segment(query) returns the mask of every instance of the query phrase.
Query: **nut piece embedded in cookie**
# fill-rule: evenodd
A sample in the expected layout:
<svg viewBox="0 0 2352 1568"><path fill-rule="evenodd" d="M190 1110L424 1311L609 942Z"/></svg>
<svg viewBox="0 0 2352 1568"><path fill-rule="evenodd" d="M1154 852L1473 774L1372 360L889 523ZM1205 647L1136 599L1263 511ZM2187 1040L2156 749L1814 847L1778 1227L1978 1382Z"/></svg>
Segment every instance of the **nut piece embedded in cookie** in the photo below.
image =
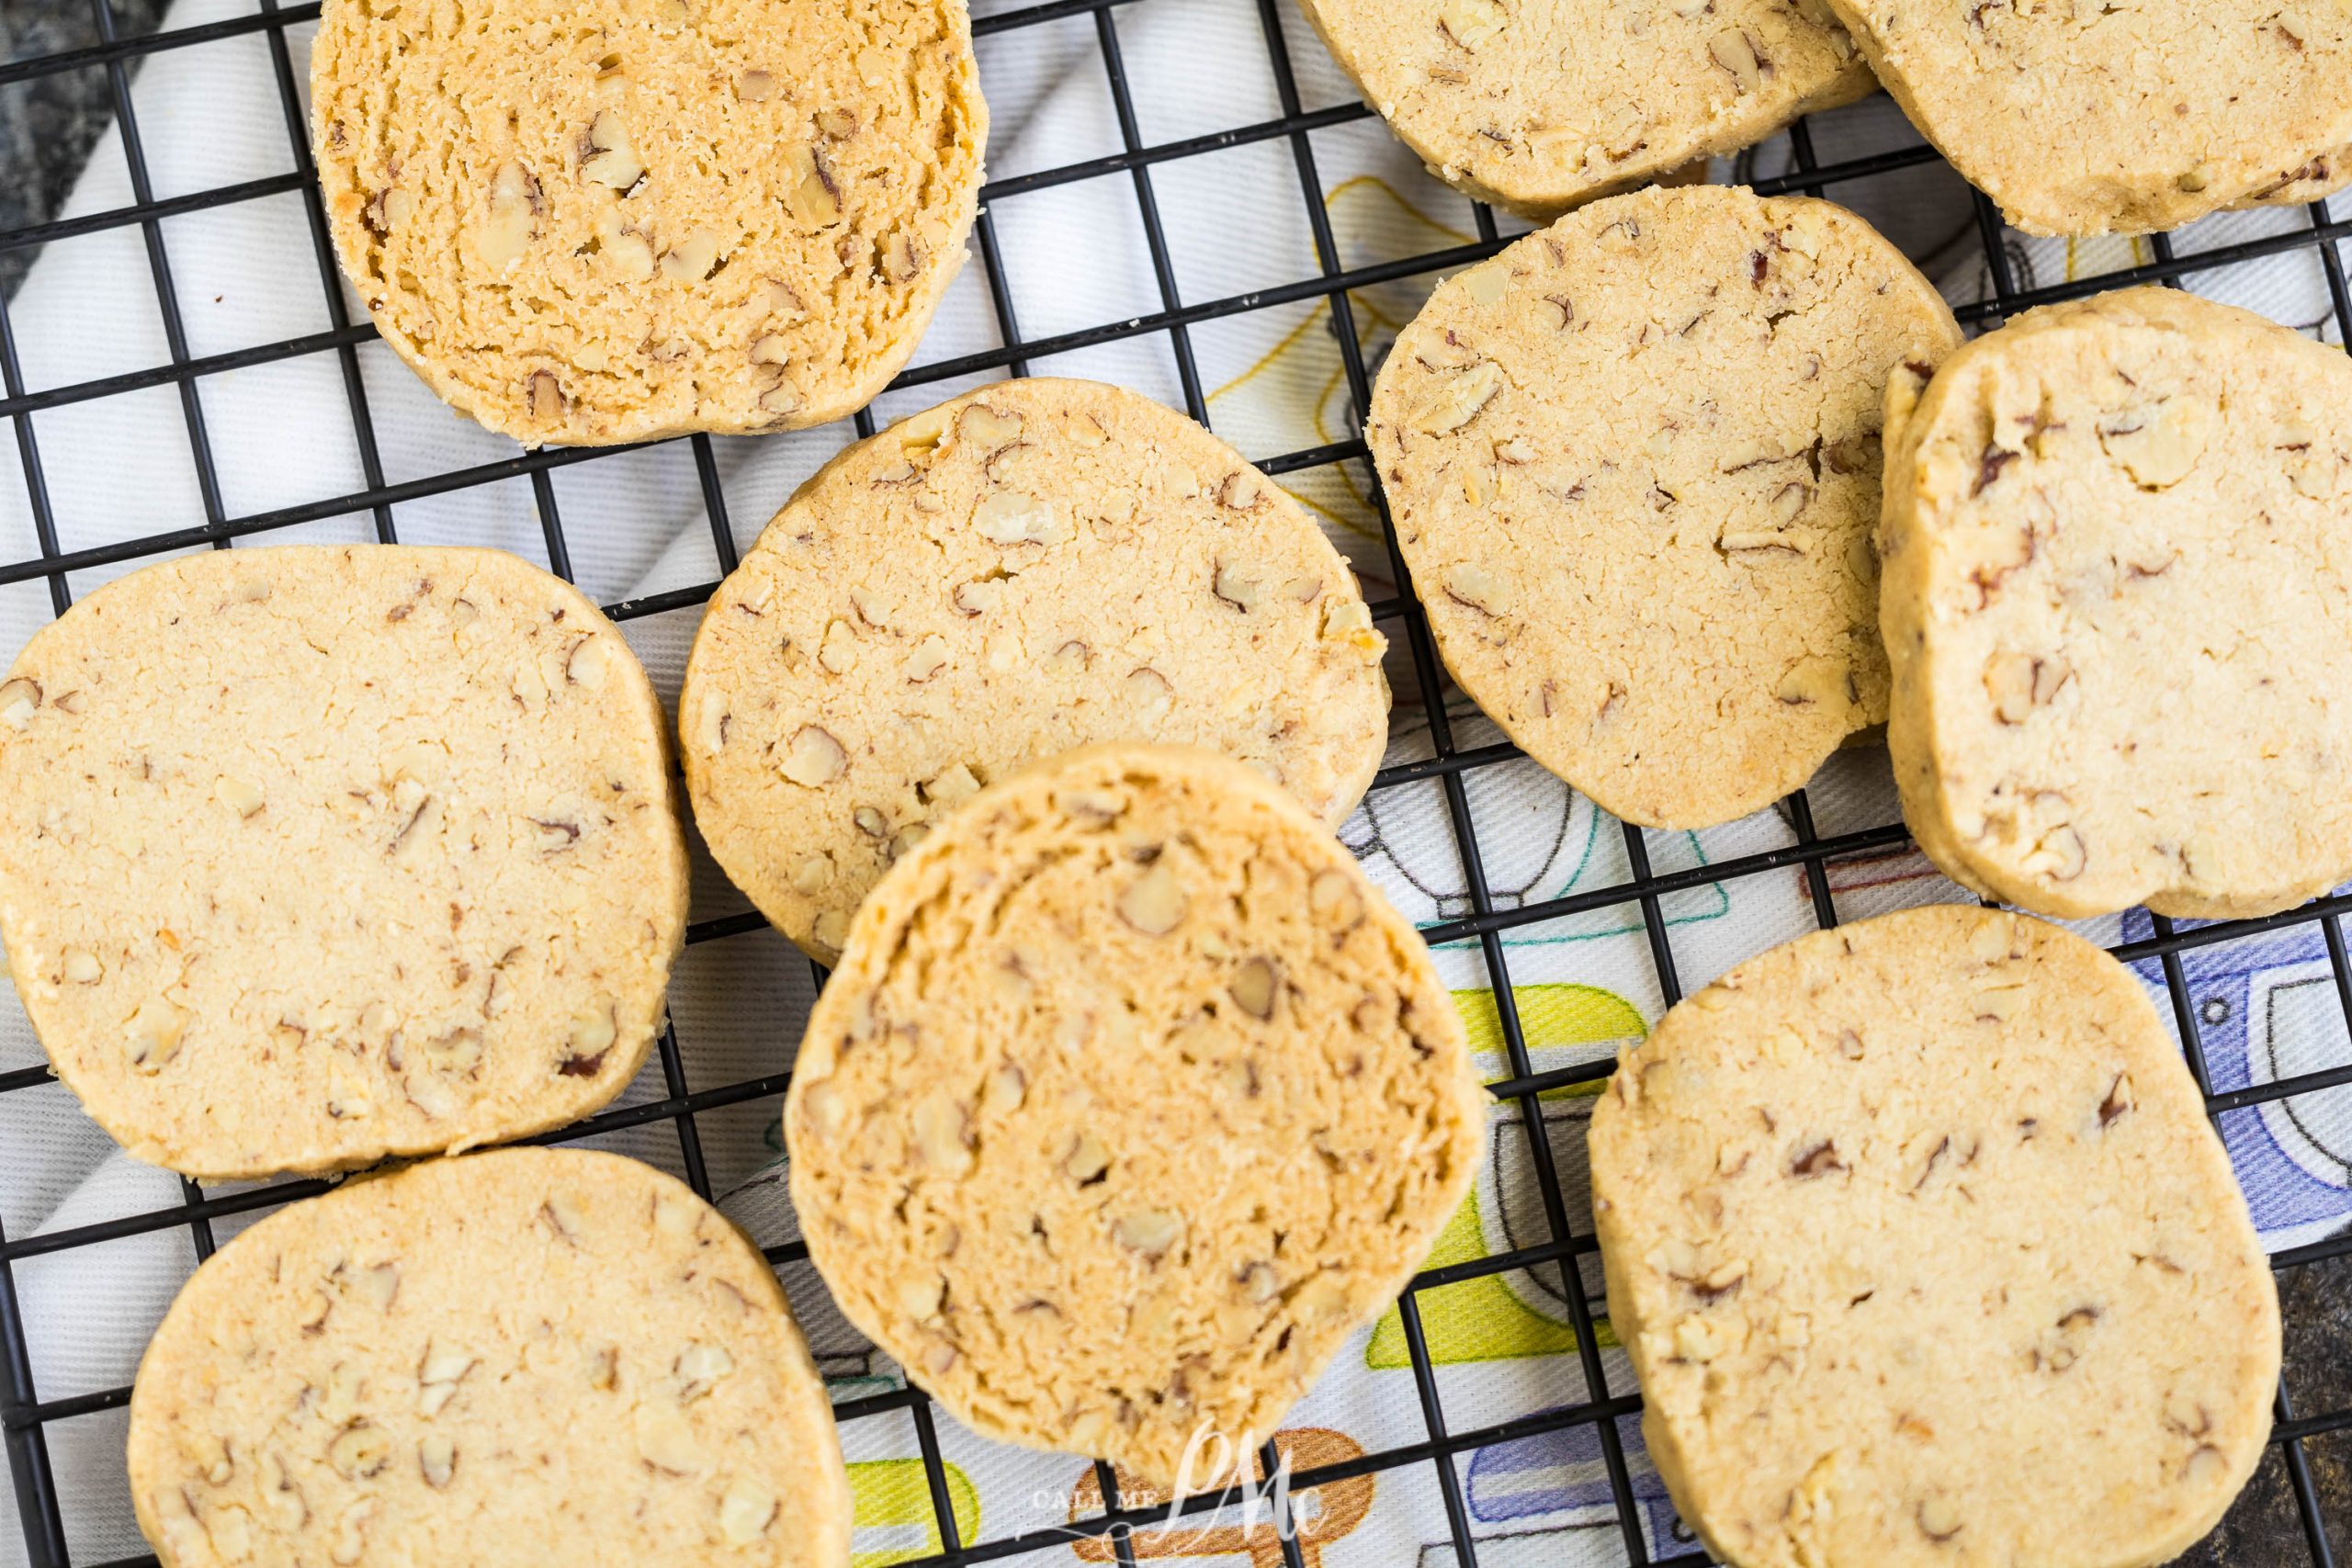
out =
<svg viewBox="0 0 2352 1568"><path fill-rule="evenodd" d="M2244 918L2288 908L2352 877L2352 808L2339 780L2352 746L2352 713L2339 698L2352 673L2352 650L2327 629L2352 616L2352 497L2337 488L2352 459L2352 368L2342 354L2252 315L2171 289L2133 289L2025 314L1952 356L1888 442L1882 617L1893 682L1889 739L1906 818L1930 858L1965 886L2056 917L2090 917L2143 901L2162 914Z"/></svg>
<svg viewBox="0 0 2352 1568"><path fill-rule="evenodd" d="M1748 961L1670 1011L1645 1042L1625 1052L1590 1121L1591 1186L1611 1323L1640 1379L1645 1441L1677 1508L1720 1560L1750 1568L2055 1562L2114 1568L2167 1562L2215 1525L2264 1454L2280 1359L2280 1320L2268 1262L2198 1089L2138 976L2059 927L1995 909L1953 904L1905 911L1806 936ZM2074 1502L2053 1510L2036 1489L2052 1475L2073 1477Z"/></svg>
<svg viewBox="0 0 2352 1568"><path fill-rule="evenodd" d="M1453 678L1529 755L1622 818L1656 827L1702 828L1759 809L1801 785L1839 745L1885 718L1886 661L1876 633L1879 447L1888 379L1926 376L1960 344L1958 326L1928 282L1859 218L1825 202L1703 186L1645 191L1595 202L1441 285L1390 353L1374 390L1367 434L1419 599ZM2192 417L2179 417L2134 454L2152 474L2167 473L2197 442ZM1724 46L1733 66L1748 66L1746 42Z"/></svg>
<svg viewBox="0 0 2352 1568"><path fill-rule="evenodd" d="M494 272L505 272L524 256L535 233L535 218L540 207L540 194L537 182L521 164L511 160L499 164L492 177L487 199L488 213L473 229L474 250L479 261ZM413 197L407 205L413 211Z"/></svg>
<svg viewBox="0 0 2352 1568"><path fill-rule="evenodd" d="M260 1221L198 1269L155 1332L131 1395L127 1464L138 1522L165 1568L220 1568L242 1562L521 1564L582 1541L611 1561L705 1567L839 1568L849 1561L853 1506L824 1387L768 1264L745 1237L683 1184L639 1162L588 1151L521 1148L427 1162L298 1202Z"/></svg>
<svg viewBox="0 0 2352 1568"><path fill-rule="evenodd" d="M793 1198L814 1261L847 1317L966 1423L989 1438L1105 1458L1159 1484L1175 1482L1196 1435L1271 1432L1353 1330L1394 1296L1464 1199L1481 1149L1484 1111L1460 1021L1421 943L1327 829L1251 769L1207 751L1114 742L1065 753L978 793L897 864L869 896L808 1024L784 1114Z"/></svg>
<svg viewBox="0 0 2352 1568"><path fill-rule="evenodd" d="M624 1088L650 1045L684 923L685 870L657 698L621 634L575 589L514 557L492 550L363 547L259 548L161 562L102 588L31 638L0 693L0 816L14 851L0 858L0 925L31 1021L62 1079L99 1123L137 1157L200 1178L337 1170L525 1136L590 1114ZM234 671L198 703L151 673L164 669Z"/></svg>
<svg viewBox="0 0 2352 1568"><path fill-rule="evenodd" d="M862 408L905 363L966 256L988 133L966 0L870 0L855 7L804 0L690 9L684 0L616 0L586 30L559 0L480 0L461 11L401 10L362 0L327 0L312 51L312 142L332 239L343 269L384 339L447 403L526 446L615 444L703 431L738 434L822 424Z"/></svg>
<svg viewBox="0 0 2352 1568"><path fill-rule="evenodd" d="M719 864L782 932L822 963L836 957L858 903L882 873L989 781L1077 744L1124 738L1204 745L1250 763L1335 828L1351 810L1377 768L1386 738L1385 647L1346 561L1300 505L1201 426L1148 399L1091 382L1016 378L960 396L844 451L787 503L714 597L695 644L681 700L681 752L700 829Z"/></svg>

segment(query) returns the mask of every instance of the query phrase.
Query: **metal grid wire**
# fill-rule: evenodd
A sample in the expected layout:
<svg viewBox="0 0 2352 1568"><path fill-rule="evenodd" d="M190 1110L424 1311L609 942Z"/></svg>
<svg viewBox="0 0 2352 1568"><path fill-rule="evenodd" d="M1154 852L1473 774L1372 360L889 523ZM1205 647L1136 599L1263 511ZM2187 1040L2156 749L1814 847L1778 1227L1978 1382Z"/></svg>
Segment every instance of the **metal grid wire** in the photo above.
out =
<svg viewBox="0 0 2352 1568"><path fill-rule="evenodd" d="M315 181L288 28L317 18L319 5L260 0L254 14L138 37L121 37L108 0L88 0L98 45L0 65L0 88L76 69L105 72L136 199L130 207L0 232L0 251L135 225L141 233L171 362L28 393L5 299L0 301L0 411L14 433L41 554L0 566L0 585L46 579L56 613L69 606L68 573L342 516L366 516L380 541L395 541L397 508L422 498L523 477L532 487L552 570L570 576L570 552L549 474L604 455L595 449L548 449L393 484L385 479L356 351L375 329L349 321ZM975 20L984 62L993 38L1051 22L1091 23L1123 144L1119 152L989 184L974 237L1001 346L910 370L896 385L905 388L1001 370L1022 376L1032 360L1122 340L1165 335L1190 414L1206 424L1208 410L1190 334L1196 325L1301 302L1327 302L1352 409L1368 407L1372 371L1360 346L1351 290L1464 266L1504 244L1490 210L1476 207L1476 243L1354 268L1343 265L1326 209L1312 134L1368 118L1360 103L1305 110L1276 0L1255 0L1280 118L1155 145L1142 140L1114 13L1142 0L1043 0ZM1425 1434L1420 1440L1295 1473L1292 1496L1361 1474L1431 1466L1458 1562L1478 1562L1456 1464L1485 1446L1579 1427L1595 1433L1628 1562L1667 1568L1710 1562L1702 1551L1652 1557L1619 1427L1641 1409L1632 1386L1611 1387L1583 1269L1598 1243L1573 1224L1537 1096L1608 1075L1609 1061L1536 1072L1515 1005L1502 932L1614 905L1638 908L1665 1003L1684 991L1661 901L1672 894L1802 867L1818 923L1837 923L1829 867L1900 852L1909 841L1899 822L1824 837L1802 790L1781 805L1794 844L1684 870L1654 872L1644 830L1622 827L1629 881L1507 908L1491 895L1464 779L1521 755L1511 745L1458 745L1427 620L1408 592L1374 604L1374 615L1409 653L1435 754L1382 771L1373 794L1436 780L1468 886L1468 914L1423 928L1430 943L1475 942L1488 970L1510 1075L1490 1092L1517 1116L1552 1239L1419 1275L1399 1304ZM70 553L60 548L33 414L162 386L175 389L202 502L202 522ZM153 195L129 75L145 55L258 32L266 41L295 167L291 172L159 200ZM1417 1298L1431 1289L1521 1269L1557 1274L1587 1390L1579 1402L1474 1430L1448 1430ZM165 219L293 192L303 199L329 330L202 357L190 355L164 238ZM245 516L228 513L207 433L202 379L230 370L317 354L337 355L365 490ZM180 1206L0 1243L0 1424L32 1562L44 1568L70 1562L44 1427L127 1404L128 1387L42 1401L11 1271L22 1260L185 1225L199 1260L213 1251L212 1222L327 1190L325 1180L296 1180L214 1196L184 1180ZM1051 186L1127 179L1160 297L1158 311L1046 337L1024 338L1014 312L1010 266L986 208ZM1317 274L1228 298L1182 298L1152 183L1154 167L1260 141L1289 144L1318 264ZM2318 251L2341 340L2352 343L2352 302L2337 243L2352 237L2352 223L2313 204L2305 228L2179 256L2158 236L2145 265L2046 287L2020 288L1998 210L1980 194L1973 198L1992 299L1958 308L1962 322L1980 328L2024 308L2135 283L2165 282L2303 247ZM2266 919L2179 928L2161 918L2117 956L2160 967L2187 1056L2213 1116L2352 1083L2347 1065L2221 1094L2212 1093L2183 956L2220 942L2302 924L2322 935L2338 1001L2352 1029L2352 969L2340 923L2352 894ZM1108 1537L1118 1562L1135 1562L1130 1533L1164 1517L1159 1509L1121 1509L1114 1474L1095 1466L1106 1512L985 1543L961 1540L929 1398L908 1386L835 1406L844 1426L904 1411L920 1444L940 1551L922 1564L977 1564L1062 1546L1075 1534ZM537 1141L564 1142L661 1121L673 1127L687 1179L712 1198L695 1116L782 1095L789 1071L691 1090L674 1028L659 1037L660 1098L616 1108ZM2352 1427L2352 1407L2297 1416L2281 1386L2273 1438L2311 1564L2335 1563L2304 1445ZM1924 143L1824 164L1802 121L1790 133L1793 170L1754 184L1759 193L1836 194L1842 185L1939 162ZM1394 581L1409 583L1363 441L1351 438L1261 460L1276 476L1338 463L1357 465L1381 517ZM710 441L688 437L720 570L739 559ZM616 621L700 605L718 585L715 581L606 605ZM2352 1229L2272 1256L2281 1274L2352 1256ZM758 931L760 916L745 914L690 925L691 945ZM0 1095L53 1081L44 1066L0 1073ZM768 1248L778 1266L806 1258L803 1244ZM1307 1560L1287 1529L1281 1549L1290 1568Z"/></svg>

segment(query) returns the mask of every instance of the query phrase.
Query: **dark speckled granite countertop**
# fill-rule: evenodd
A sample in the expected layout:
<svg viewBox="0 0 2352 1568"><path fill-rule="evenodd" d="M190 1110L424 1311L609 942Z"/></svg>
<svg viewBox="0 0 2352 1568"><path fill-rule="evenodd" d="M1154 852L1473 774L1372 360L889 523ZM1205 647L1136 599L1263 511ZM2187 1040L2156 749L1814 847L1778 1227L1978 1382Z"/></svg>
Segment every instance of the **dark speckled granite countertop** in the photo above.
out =
<svg viewBox="0 0 2352 1568"><path fill-rule="evenodd" d="M51 218L69 192L91 148L113 115L107 73L87 70L52 73L0 89L0 229L12 230ZM16 61L95 46L102 39L89 0L0 0L0 60ZM113 10L119 38L152 30L163 8L162 0L115 0ZM0 252L0 288L13 293L36 251L14 249Z"/></svg>
<svg viewBox="0 0 2352 1568"><path fill-rule="evenodd" d="M0 229L13 229L52 217L112 113L107 77L100 71L51 74L0 90ZM2286 1272L2281 1279L2290 1392L2300 1412L2327 1412L2352 1407L2352 1260L2337 1259ZM2215 1535L2181 1561L2213 1568L2293 1568L2312 1562L2285 1464L2275 1448L2234 1510ZM0 0L0 59L14 60L92 46L100 40L88 0ZM2338 1430L2305 1443L2307 1461L2333 1534L2331 1546L2339 1561L2352 1562L2352 1431ZM161 0L113 0L119 35L151 29L163 9ZM13 292L34 252L0 250L0 288Z"/></svg>

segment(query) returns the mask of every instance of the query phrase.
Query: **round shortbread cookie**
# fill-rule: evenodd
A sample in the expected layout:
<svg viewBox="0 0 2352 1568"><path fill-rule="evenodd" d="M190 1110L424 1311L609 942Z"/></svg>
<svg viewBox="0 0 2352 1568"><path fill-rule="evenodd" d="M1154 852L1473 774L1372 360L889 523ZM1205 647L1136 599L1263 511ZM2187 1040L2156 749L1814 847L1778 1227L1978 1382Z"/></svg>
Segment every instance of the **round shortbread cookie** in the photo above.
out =
<svg viewBox="0 0 2352 1568"><path fill-rule="evenodd" d="M518 558L493 550L359 546L210 551L149 567L93 593L33 637L0 687L0 929L17 990L58 1073L92 1117L138 1158L214 1179L334 1169L514 1138L575 1120L609 1101L633 1077L660 1025L667 972L683 941L687 877L657 698L625 639L585 596Z"/></svg>
<svg viewBox="0 0 2352 1568"><path fill-rule="evenodd" d="M586 1151L517 1149L429 1162L282 1209L231 1241L184 1287L145 1353L130 1403L129 1479L140 1525L166 1568L223 1568L233 1563L643 1563L847 1568L852 1502L825 1390L774 1275L756 1248L684 1184L629 1158Z"/></svg>
<svg viewBox="0 0 2352 1568"><path fill-rule="evenodd" d="M1622 819L1657 827L1697 828L1747 815L1799 787L1847 737L1885 719L1886 672L1876 628L1876 568L1869 536L1878 511L1883 389L1894 367L1922 377L1961 341L1953 318L1932 287L1861 219L1826 202L1701 186L1644 191L1590 205L1442 284L1388 355L1374 396L1367 435L1396 519L1397 539L1453 678L1528 754Z"/></svg>
<svg viewBox="0 0 2352 1568"><path fill-rule="evenodd" d="M1391 129L1439 176L1470 196L1543 220L1591 197L1669 174L1692 162L1749 147L1796 118L1863 97L1876 85L1846 31L1799 0L1717 0L1695 6L1679 0L1303 0L1303 7L1337 61Z"/></svg>
<svg viewBox="0 0 2352 1568"><path fill-rule="evenodd" d="M468 7L327 0L312 54L313 146L339 259L383 337L447 402L525 445L638 442L688 432L741 433L813 426L860 410L904 364L962 261L977 203L987 130L965 0L625 0L586 11L554 0L481 0Z"/></svg>
<svg viewBox="0 0 2352 1568"><path fill-rule="evenodd" d="M821 962L836 956L855 907L889 863L982 785L1035 760L1091 741L1135 739L1204 745L1253 764L1336 828L1368 787L1385 749L1389 699L1379 637L1347 564L1299 504L1204 429L1148 399L1088 381L1016 378L951 400L847 449L801 487L714 597L693 649L680 705L682 750L696 821L718 863L783 933Z"/></svg>
<svg viewBox="0 0 2352 1568"><path fill-rule="evenodd" d="M2352 878L2352 707L2342 700L2352 663L2341 629L2352 616L2352 369L2344 354L2246 312L2169 289L2143 288L2028 313L1956 355L1912 409L1906 385L1890 398L1883 620L1894 683L1889 738L1906 821L1935 863L1971 888L2058 917L2085 917L2141 903L2168 916L2235 918L2282 909Z"/></svg>
<svg viewBox="0 0 2352 1568"><path fill-rule="evenodd" d="M2277 1292L2245 1205L2183 1060L2132 974L2092 945L2043 922L1968 905L1912 909L1804 937L1747 962L1676 1008L1623 1061L1590 1121L1591 1180L1612 1322L1641 1382L1645 1444L1680 1513L1736 1568L2028 1563L2135 1568L2169 1560L2216 1524L2263 1454L2282 1353Z"/></svg>
<svg viewBox="0 0 2352 1568"><path fill-rule="evenodd" d="M2276 0L2201 0L2196 5L2120 6L2086 0L1913 6L1894 0L1829 0L1886 87L1922 132L2024 232L2052 236L2174 229L2226 205L2315 199L2352 170L2352 8L2340 0L2282 7Z"/></svg>
<svg viewBox="0 0 2352 1568"><path fill-rule="evenodd" d="M1203 1483L1224 1444L1265 1438L1346 1338L1399 1292L1467 1190L1482 1145L1484 1109L1460 1021L1422 943L1329 832L1252 770L1201 750L1109 744L1070 752L989 789L892 869L862 908L801 1045L786 1111L792 1197L814 1260L845 1314L975 1430L1007 1441L1106 1458L1162 1486L1184 1473Z"/></svg>

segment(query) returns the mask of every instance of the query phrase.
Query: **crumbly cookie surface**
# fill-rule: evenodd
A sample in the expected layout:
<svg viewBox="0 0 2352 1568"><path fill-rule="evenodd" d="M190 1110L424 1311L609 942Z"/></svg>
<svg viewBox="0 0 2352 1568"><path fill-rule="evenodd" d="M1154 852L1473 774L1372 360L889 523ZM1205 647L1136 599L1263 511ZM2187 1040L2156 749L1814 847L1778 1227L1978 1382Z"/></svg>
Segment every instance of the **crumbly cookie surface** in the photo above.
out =
<svg viewBox="0 0 2352 1568"><path fill-rule="evenodd" d="M2066 1562L2079 1568L2138 1568L2169 1560L2216 1524L2262 1455L2281 1355L2276 1289L2228 1162L2183 1061L2135 977L2103 953L2058 928L2002 911L1940 905L1804 936L1743 964L1678 1007L1623 1061L1590 1124L1592 1180L1612 1323L1632 1355L1645 1397L1644 1437L1681 1514L1724 1560L1743 1568Z"/></svg>
<svg viewBox="0 0 2352 1568"><path fill-rule="evenodd" d="M2118 6L2093 0L2000 0L1985 5L1910 6L1893 0L1828 0L1883 82L1924 134L2023 231L2054 235L2152 231L2177 227L2227 205L2316 199L2352 173L2352 12L2339 0L2287 8L2267 0L2212 0L2198 5Z"/></svg>
<svg viewBox="0 0 2352 1568"><path fill-rule="evenodd" d="M2241 210L2273 205L2303 205L2327 197L2352 178L2352 145L2321 152L2283 173L2276 182L2262 186L2230 204L2232 209Z"/></svg>
<svg viewBox="0 0 2352 1568"><path fill-rule="evenodd" d="M715 596L697 637L680 705L684 759L698 826L722 867L784 933L822 962L836 956L855 907L888 865L979 787L1031 761L1090 741L1128 739L1204 745L1250 762L1336 828L1368 786L1385 745L1388 692L1379 663L1384 645L1346 564L1300 505L1207 431L1148 399L1088 381L1005 381L941 405L847 450L802 487Z"/></svg>
<svg viewBox="0 0 2352 1568"><path fill-rule="evenodd" d="M1589 198L1668 174L1698 159L1747 148L1801 115L1860 98L1876 85L1844 29L1802 0L1304 0L1304 8L1337 60L1395 132L1442 178L1470 195L1543 220Z"/></svg>
<svg viewBox="0 0 2352 1568"><path fill-rule="evenodd" d="M1393 348L1378 379L1367 432L1408 563L1446 664L1462 686L1528 754L1621 818L1647 825L1698 828L1757 811L1801 784L1848 736L1885 719L1886 673L1876 629L1876 567L1869 535L1879 507L1881 400L1890 372L1920 377L1959 344L1958 326L1932 287L1861 219L1823 201L1700 186L1646 190L1589 206L1442 284Z"/></svg>
<svg viewBox="0 0 2352 1568"><path fill-rule="evenodd" d="M1104 1457L1161 1485L1176 1481L1196 1432L1230 1442L1268 1435L1352 1330L1392 1300L1467 1190L1482 1142L1483 1107L1460 1022L1421 943L1327 830L1246 766L1193 749L1108 745L1073 751L989 790L894 868L866 902L808 1028L786 1109L792 1195L814 1259L845 1314L975 1430L1012 1442Z"/></svg>
<svg viewBox="0 0 2352 1568"><path fill-rule="evenodd" d="M313 143L342 267L386 339L447 401L526 445L621 443L695 431L740 433L820 424L861 409L904 363L965 255L987 132L964 0L620 0L589 13L549 0L329 0L312 52Z"/></svg>
<svg viewBox="0 0 2352 1568"><path fill-rule="evenodd" d="M2343 354L2251 314L2168 289L2146 288L2028 313L1956 355L1913 410L1899 388L1890 423L1882 612L1894 688L1889 738L1905 816L1924 850L1965 886L2051 915L2076 918L2145 903L2162 914L2242 917L2290 907L2352 877L2352 812L2346 788L2352 716L2341 698L2352 660L2337 630L2352 613L2352 372Z"/></svg>
<svg viewBox="0 0 2352 1568"><path fill-rule="evenodd" d="M199 1269L167 1314L143 1359L130 1405L130 1476L139 1523L167 1568L394 1562L515 1568L549 1562L847 1568L852 1504L825 1391L773 1273L746 1238L684 1185L631 1159L587 1151L517 1149L430 1162L299 1203L262 1220Z"/></svg>
<svg viewBox="0 0 2352 1568"><path fill-rule="evenodd" d="M202 1177L325 1170L510 1139L574 1120L606 1103L632 1077L659 1026L667 972L683 939L686 877L658 701L627 642L583 595L502 551L358 545L214 551L153 566L96 592L31 639L0 690L0 925L16 986L59 1074L96 1120L135 1156Z"/></svg>

